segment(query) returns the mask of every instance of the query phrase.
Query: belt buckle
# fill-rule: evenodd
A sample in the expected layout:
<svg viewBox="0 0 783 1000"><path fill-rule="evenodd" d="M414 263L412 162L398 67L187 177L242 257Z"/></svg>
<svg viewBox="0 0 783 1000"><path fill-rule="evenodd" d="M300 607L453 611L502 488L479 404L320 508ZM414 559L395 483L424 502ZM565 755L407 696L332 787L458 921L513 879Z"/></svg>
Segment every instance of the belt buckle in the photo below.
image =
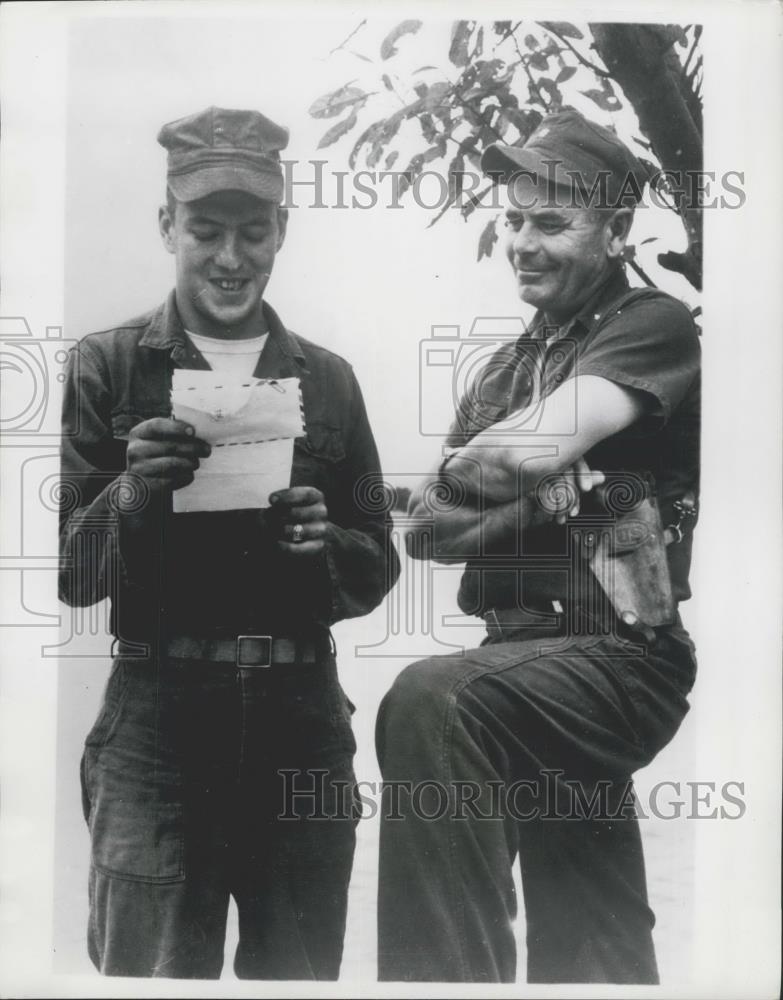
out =
<svg viewBox="0 0 783 1000"><path fill-rule="evenodd" d="M266 669L272 666L272 635L239 635L236 640L236 668L259 668Z"/></svg>

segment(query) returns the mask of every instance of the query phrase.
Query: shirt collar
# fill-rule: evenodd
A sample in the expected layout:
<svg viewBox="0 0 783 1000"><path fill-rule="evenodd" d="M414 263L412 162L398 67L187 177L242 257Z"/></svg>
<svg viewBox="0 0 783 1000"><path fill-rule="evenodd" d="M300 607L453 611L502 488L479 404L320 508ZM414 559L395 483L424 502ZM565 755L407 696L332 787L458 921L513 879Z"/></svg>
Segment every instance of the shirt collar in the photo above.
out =
<svg viewBox="0 0 783 1000"><path fill-rule="evenodd" d="M171 351L173 357L178 361L190 355L194 351L186 335L176 304L176 293L173 289L164 304L156 310L143 337L140 342L140 346ZM300 345L294 336L284 326L275 311L264 301L263 311L270 337L284 357L295 360L304 368L305 356Z"/></svg>

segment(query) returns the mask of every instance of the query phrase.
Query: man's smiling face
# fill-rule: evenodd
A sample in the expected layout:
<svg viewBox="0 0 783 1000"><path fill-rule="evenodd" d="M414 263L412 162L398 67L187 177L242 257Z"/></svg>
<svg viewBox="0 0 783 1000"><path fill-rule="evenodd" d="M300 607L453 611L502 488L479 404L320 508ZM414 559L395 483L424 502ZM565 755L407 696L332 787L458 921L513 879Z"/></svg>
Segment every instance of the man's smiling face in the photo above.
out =
<svg viewBox="0 0 783 1000"><path fill-rule="evenodd" d="M259 335L263 331L262 310L263 295L278 251L285 235L286 213L275 204L239 191L219 191L197 201L176 203L173 218L169 206L160 209L160 228L165 247L176 256L176 292L177 304L184 326L195 333L207 336L240 339Z"/></svg>
<svg viewBox="0 0 783 1000"><path fill-rule="evenodd" d="M507 256L514 270L521 299L544 311L548 320L560 324L572 317L606 278L625 244L631 214L627 209L616 212L597 212L588 208L559 205L545 182L527 175L519 175L510 183L506 223L508 231Z"/></svg>

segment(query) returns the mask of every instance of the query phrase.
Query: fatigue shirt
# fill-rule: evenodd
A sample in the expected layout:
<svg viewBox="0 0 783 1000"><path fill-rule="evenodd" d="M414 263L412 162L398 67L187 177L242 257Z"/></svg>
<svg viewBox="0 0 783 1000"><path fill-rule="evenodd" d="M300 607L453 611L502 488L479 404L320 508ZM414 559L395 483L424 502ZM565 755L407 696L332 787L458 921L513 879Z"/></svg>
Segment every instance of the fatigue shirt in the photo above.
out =
<svg viewBox="0 0 783 1000"><path fill-rule="evenodd" d="M256 634L299 635L310 626L327 627L338 620L366 614L379 603L399 575L399 560L390 542L388 517L362 502L362 483L380 477L379 459L359 387L351 366L339 356L286 330L272 308L263 305L269 336L253 376L260 378L300 378L307 435L295 441L291 486L310 485L323 492L330 521L324 554L313 559L287 557L279 548L258 510L173 514L170 494L141 537L134 532L131 545L126 520L117 510L132 510L139 501L132 481L116 479L125 469L129 431L144 420L171 415L170 394L173 368L209 369L209 365L185 335L173 292L161 307L121 326L84 337L71 351L64 393L63 412L60 598L70 605L85 606L109 597L113 635L128 641L152 641L167 634L218 635Z"/></svg>
<svg viewBox="0 0 783 1000"><path fill-rule="evenodd" d="M644 393L648 405L644 415L624 430L598 443L584 456L590 468L603 471L621 490L632 489L642 476L653 483L664 525L680 520L673 504L688 493L698 496L700 427L700 348L696 328L688 309L672 296L653 288L631 289L622 268L612 273L578 313L560 328L546 327L543 313L537 313L527 334L498 348L460 403L446 443L456 448L486 428L516 412L529 408L529 418L522 425L535 445L535 416L545 405L546 395L580 375L596 375ZM465 614L482 614L491 608L534 607L556 600L578 600L593 585L588 564L573 552L573 529L579 517L562 526L553 522L524 529L521 539L500 539L467 561L457 600ZM691 596L688 581L695 517L685 522L683 540L667 548L674 597L678 602ZM590 515L589 495L582 500L583 518ZM574 434L576 427L562 429Z"/></svg>

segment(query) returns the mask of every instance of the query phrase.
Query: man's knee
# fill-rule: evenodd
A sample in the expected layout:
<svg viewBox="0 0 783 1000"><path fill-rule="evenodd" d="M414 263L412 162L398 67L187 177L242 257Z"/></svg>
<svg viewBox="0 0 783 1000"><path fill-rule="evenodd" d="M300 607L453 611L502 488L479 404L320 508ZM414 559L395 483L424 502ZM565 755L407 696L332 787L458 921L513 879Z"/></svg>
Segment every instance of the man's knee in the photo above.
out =
<svg viewBox="0 0 783 1000"><path fill-rule="evenodd" d="M376 742L379 759L382 765L388 743L404 732L410 740L417 734L435 733L447 711L464 665L460 659L449 657L432 657L411 664L399 674L381 702L378 715L376 731Z"/></svg>

